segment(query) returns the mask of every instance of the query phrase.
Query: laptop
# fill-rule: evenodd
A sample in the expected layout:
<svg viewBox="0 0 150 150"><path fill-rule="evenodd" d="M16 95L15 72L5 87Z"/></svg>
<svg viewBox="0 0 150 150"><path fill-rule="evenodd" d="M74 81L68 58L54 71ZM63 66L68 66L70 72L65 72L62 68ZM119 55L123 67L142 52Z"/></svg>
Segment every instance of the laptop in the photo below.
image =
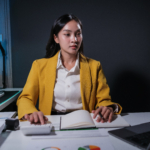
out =
<svg viewBox="0 0 150 150"><path fill-rule="evenodd" d="M138 125L133 126L120 129L119 129L108 131L110 135L115 136L115 137L120 139L137 147L143 150L150 150L150 122L146 123L145 123Z"/></svg>

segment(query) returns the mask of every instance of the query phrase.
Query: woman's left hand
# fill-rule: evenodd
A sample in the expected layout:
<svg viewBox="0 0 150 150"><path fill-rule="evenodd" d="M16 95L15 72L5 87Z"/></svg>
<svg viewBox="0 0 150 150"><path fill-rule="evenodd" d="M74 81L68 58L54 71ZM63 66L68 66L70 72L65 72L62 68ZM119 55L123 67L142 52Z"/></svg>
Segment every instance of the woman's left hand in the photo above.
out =
<svg viewBox="0 0 150 150"><path fill-rule="evenodd" d="M97 120L95 121L103 123L109 121L107 122L111 122L114 114L113 109L112 107L101 106L95 110L92 110L92 113L94 113L93 118L94 120L98 114ZM99 112L103 117L103 119L100 117Z"/></svg>

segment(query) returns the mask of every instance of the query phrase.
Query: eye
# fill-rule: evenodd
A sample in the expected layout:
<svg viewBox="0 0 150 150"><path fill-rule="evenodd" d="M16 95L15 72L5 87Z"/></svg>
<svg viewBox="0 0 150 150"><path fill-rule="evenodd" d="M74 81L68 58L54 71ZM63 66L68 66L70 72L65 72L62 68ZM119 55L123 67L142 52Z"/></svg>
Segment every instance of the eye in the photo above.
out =
<svg viewBox="0 0 150 150"><path fill-rule="evenodd" d="M71 35L69 34L64 34L64 35L69 37Z"/></svg>
<svg viewBox="0 0 150 150"><path fill-rule="evenodd" d="M82 34L80 32L76 34L79 36Z"/></svg>

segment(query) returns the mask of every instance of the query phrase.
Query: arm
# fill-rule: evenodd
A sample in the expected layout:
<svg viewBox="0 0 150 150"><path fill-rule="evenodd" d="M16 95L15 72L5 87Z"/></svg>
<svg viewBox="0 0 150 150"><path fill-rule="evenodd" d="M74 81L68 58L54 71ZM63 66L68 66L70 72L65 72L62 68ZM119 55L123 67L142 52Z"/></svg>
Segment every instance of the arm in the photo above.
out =
<svg viewBox="0 0 150 150"><path fill-rule="evenodd" d="M120 114L122 110L122 107L118 104L111 101L111 98L109 94L110 90L105 77L101 66L99 62L97 69L98 72L97 77L97 83L96 100L97 100L96 103L95 109L96 111L93 110L92 112L94 113L94 119L99 113L99 112L103 115L106 120L108 119L111 123L111 120L113 116L113 114ZM114 113L114 109L113 109L117 104L118 108L119 111ZM101 121L100 117L99 116L98 121Z"/></svg>
<svg viewBox="0 0 150 150"><path fill-rule="evenodd" d="M17 101L18 111L18 119L22 119L22 118L26 119L31 122L41 122L43 125L44 121L43 118L45 118L42 112L38 111L35 106L36 105L39 94L39 75L38 70L39 72L37 61L34 61L33 63L29 74L25 85L23 90Z"/></svg>

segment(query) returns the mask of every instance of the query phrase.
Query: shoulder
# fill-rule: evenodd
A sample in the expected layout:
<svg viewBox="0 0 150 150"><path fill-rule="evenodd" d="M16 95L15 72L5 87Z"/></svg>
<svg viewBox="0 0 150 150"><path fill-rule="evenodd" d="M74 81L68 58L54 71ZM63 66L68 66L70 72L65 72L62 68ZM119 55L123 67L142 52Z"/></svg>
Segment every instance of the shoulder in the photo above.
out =
<svg viewBox="0 0 150 150"><path fill-rule="evenodd" d="M100 61L98 61L94 59L87 57L81 54L81 61L85 61L83 62L88 63L89 67L92 68L101 68L101 64Z"/></svg>
<svg viewBox="0 0 150 150"><path fill-rule="evenodd" d="M40 58L42 59L37 59L32 62L38 64L43 64L47 63L48 60L52 58Z"/></svg>
<svg viewBox="0 0 150 150"><path fill-rule="evenodd" d="M87 61L89 64L97 65L101 64L99 63L101 62L94 59L86 57Z"/></svg>
<svg viewBox="0 0 150 150"><path fill-rule="evenodd" d="M32 64L32 68L35 68L42 71L43 70L47 69L47 68L55 66L57 63L57 58L56 61L53 57L51 58L46 58L38 59L34 60Z"/></svg>
<svg viewBox="0 0 150 150"><path fill-rule="evenodd" d="M33 61L32 66L35 66L40 67L45 66L48 62L48 61L50 58L49 59L45 58L41 58L43 59L37 59Z"/></svg>
<svg viewBox="0 0 150 150"><path fill-rule="evenodd" d="M53 64L57 63L58 56L59 52L52 57L48 58L44 58L38 59L33 62L33 64L37 64L39 66L44 66L48 64L54 65Z"/></svg>

